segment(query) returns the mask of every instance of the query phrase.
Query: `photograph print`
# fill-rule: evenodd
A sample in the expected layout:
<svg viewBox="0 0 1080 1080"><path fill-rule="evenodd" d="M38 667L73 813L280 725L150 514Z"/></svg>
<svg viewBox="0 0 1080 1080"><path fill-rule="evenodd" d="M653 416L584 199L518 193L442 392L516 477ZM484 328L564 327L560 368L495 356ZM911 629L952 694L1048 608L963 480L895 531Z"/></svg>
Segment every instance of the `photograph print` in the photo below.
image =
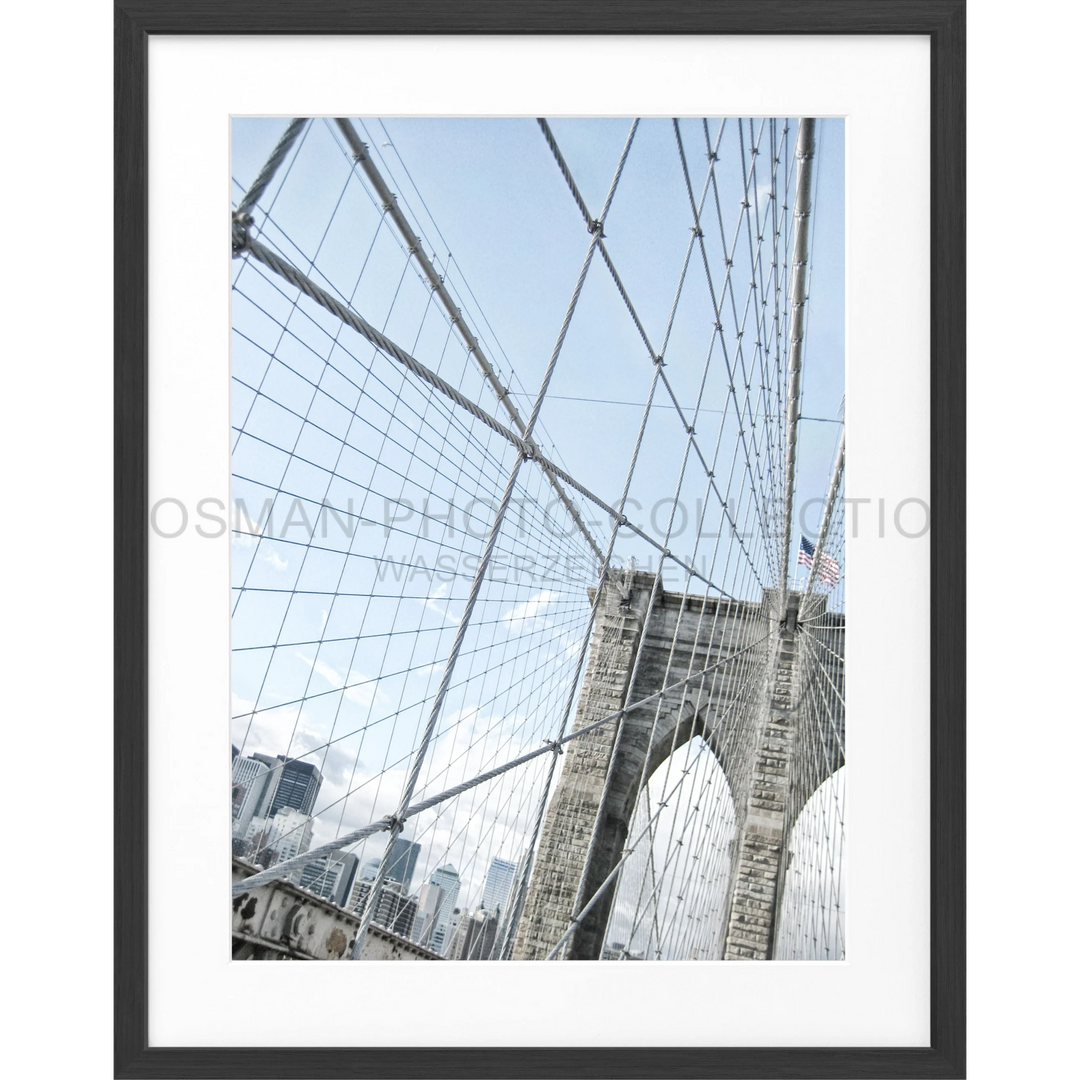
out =
<svg viewBox="0 0 1080 1080"><path fill-rule="evenodd" d="M231 123L231 835L233 960L443 961L845 960L845 121L815 117L309 118L236 116Z"/></svg>

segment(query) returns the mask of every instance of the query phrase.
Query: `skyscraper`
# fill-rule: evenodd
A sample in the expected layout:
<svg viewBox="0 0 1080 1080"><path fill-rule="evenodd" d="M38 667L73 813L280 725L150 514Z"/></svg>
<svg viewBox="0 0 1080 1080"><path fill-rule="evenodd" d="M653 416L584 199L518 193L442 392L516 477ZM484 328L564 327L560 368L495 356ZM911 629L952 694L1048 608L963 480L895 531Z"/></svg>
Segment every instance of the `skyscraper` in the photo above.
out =
<svg viewBox="0 0 1080 1080"><path fill-rule="evenodd" d="M267 867L307 851L310 846L313 827L311 817L287 806L269 820L254 818L249 828L249 856L256 862ZM254 830L261 825L261 830L252 835Z"/></svg>
<svg viewBox="0 0 1080 1080"><path fill-rule="evenodd" d="M429 881L430 885L438 887L442 892L442 897L431 921L430 946L432 950L441 953L451 936L451 925L460 890L460 878L455 868L450 863L433 871ZM427 935L427 926L423 929Z"/></svg>
<svg viewBox="0 0 1080 1080"><path fill-rule="evenodd" d="M401 885L401 892L406 895L411 887L411 881L421 847L418 843L399 837L394 841L390 866L387 875L387 880L397 882Z"/></svg>
<svg viewBox="0 0 1080 1080"><path fill-rule="evenodd" d="M232 778L232 819L234 836L243 838L252 819L257 813L270 777L270 769L266 764L252 757L234 758Z"/></svg>
<svg viewBox="0 0 1080 1080"><path fill-rule="evenodd" d="M505 912L516 870L516 863L499 858L493 858L487 874L480 907L489 913Z"/></svg>
<svg viewBox="0 0 1080 1080"><path fill-rule="evenodd" d="M316 766L311 763L278 755L278 762L283 763L278 772L278 781L267 816L272 818L282 809L287 807L297 810L306 815L311 813L322 782L322 775Z"/></svg>
<svg viewBox="0 0 1080 1080"><path fill-rule="evenodd" d="M256 752L248 756L254 761L259 762L266 766L268 772L258 802L253 811L253 817L270 818L270 807L281 776L282 762L280 758Z"/></svg>
<svg viewBox="0 0 1080 1080"><path fill-rule="evenodd" d="M431 950L441 955L449 957L451 943L455 940L463 914L460 908L454 908L446 923L437 924L432 939Z"/></svg>
<svg viewBox="0 0 1080 1080"><path fill-rule="evenodd" d="M427 882L422 886L419 894L418 907L414 922L413 939L425 947L430 947L431 938L435 927L435 917L441 907L445 895L443 890L437 885Z"/></svg>
<svg viewBox="0 0 1080 1080"><path fill-rule="evenodd" d="M497 939L498 918L495 913L481 909L470 915L462 915L446 952L447 959L458 960L489 960L494 957Z"/></svg>
<svg viewBox="0 0 1080 1080"><path fill-rule="evenodd" d="M413 938L416 933L415 923L418 907L416 898L403 895L397 882L386 884L380 888L372 915L372 923L389 930L405 938ZM362 912L370 894L373 882L357 877L348 900L347 908L357 914Z"/></svg>
<svg viewBox="0 0 1080 1080"><path fill-rule="evenodd" d="M344 907L352 890L358 862L357 858L354 854L335 851L329 852L294 871L292 877L303 888L307 889L337 905Z"/></svg>

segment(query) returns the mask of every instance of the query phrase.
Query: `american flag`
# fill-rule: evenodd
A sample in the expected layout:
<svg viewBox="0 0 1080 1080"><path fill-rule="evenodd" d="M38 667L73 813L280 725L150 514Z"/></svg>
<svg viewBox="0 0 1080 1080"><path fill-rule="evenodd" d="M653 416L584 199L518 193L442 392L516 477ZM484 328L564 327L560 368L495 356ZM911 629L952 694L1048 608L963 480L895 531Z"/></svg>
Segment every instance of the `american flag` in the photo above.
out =
<svg viewBox="0 0 1080 1080"><path fill-rule="evenodd" d="M822 552L820 559L817 577L822 583L830 587L835 586L839 580L839 566L838 562ZM801 540L797 563L811 568L816 546L808 540L805 536L801 536Z"/></svg>

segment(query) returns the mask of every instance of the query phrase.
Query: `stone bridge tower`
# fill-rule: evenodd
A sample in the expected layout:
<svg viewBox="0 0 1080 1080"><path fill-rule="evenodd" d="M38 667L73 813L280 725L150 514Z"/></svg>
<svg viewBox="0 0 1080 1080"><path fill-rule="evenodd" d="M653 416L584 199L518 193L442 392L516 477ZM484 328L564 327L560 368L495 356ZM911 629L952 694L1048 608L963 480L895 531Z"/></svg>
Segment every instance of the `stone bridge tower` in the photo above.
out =
<svg viewBox="0 0 1080 1080"><path fill-rule="evenodd" d="M638 571L609 579L601 596L575 720L575 731L659 690L719 664L724 676L706 675L665 695L661 701L627 712L618 740L614 721L568 744L562 774L548 809L516 937L513 959L544 959L558 943L573 919L575 899L584 880L582 896L589 899L622 858L639 789L670 754L697 734L710 746L726 776L735 806L737 831L726 911L723 959L771 959L790 829L809 796L843 761L843 717L829 725L828 750L808 756L799 769L792 768L794 755L804 754L809 738L807 710L800 708L799 657L811 640L795 625L802 594L789 594L786 612L779 612L780 595L768 589L758 602L665 593L654 575ZM578 926L566 958L599 959L615 889L611 885ZM820 614L826 598L814 596L803 618ZM600 825L591 859L588 854L595 821ZM822 744L821 733L814 731L816 748Z"/></svg>

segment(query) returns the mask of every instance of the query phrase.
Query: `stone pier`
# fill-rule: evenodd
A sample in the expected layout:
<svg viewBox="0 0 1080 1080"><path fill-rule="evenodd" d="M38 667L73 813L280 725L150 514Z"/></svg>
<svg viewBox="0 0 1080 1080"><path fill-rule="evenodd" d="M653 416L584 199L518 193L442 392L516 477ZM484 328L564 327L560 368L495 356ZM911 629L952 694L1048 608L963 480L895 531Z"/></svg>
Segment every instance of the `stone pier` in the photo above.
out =
<svg viewBox="0 0 1080 1080"><path fill-rule="evenodd" d="M715 667L716 671L691 681L689 694L676 689L661 700L626 713L621 727L614 721L567 745L561 776L547 811L512 958L544 960L570 927L579 890L586 900L594 894L622 858L639 791L652 773L676 750L697 734L712 748L727 779L735 807L737 828L729 895L723 898L727 921L723 950L724 959L770 959L782 884L782 868L791 821L830 768L795 787L794 776L808 777L807 769L793 770L791 761L804 741L800 729L797 609L801 596L793 593L781 613L778 594L767 590L758 602L665 593L652 574L632 572L612 577L601 596L573 730L578 730L673 683ZM616 889L610 885L577 927L565 955L566 959L598 959ZM596 843L589 857L594 823L598 823Z"/></svg>

